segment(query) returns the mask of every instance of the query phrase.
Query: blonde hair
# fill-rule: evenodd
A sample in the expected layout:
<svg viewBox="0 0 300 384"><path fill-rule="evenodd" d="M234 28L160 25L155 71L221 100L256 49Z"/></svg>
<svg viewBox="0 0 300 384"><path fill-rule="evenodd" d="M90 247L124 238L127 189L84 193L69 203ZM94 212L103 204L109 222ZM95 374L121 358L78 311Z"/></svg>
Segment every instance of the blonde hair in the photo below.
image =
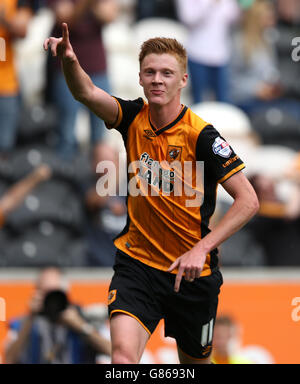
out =
<svg viewBox="0 0 300 384"><path fill-rule="evenodd" d="M244 54L246 61L249 61L252 55L256 48L261 47L266 50L270 49L268 42L264 39L264 27L260 25L258 21L261 16L268 8L272 6L269 0L256 0L250 8L245 11L242 24L243 25L244 45Z"/></svg>
<svg viewBox="0 0 300 384"><path fill-rule="evenodd" d="M181 43L179 43L176 39L168 38L156 37L158 38L152 38L144 42L141 48L139 57L140 67L144 59L150 54L159 54L157 55L166 54L170 54L176 57L176 58L185 73L187 70L187 54L186 50Z"/></svg>

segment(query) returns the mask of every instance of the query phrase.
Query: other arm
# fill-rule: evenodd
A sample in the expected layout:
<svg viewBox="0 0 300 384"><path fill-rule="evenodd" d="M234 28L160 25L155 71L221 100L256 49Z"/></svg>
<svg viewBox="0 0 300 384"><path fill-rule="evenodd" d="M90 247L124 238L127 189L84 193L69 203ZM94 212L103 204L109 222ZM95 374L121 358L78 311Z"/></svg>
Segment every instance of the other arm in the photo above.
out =
<svg viewBox="0 0 300 384"><path fill-rule="evenodd" d="M200 277L205 261L206 255L243 227L256 213L259 207L258 199L254 190L250 183L243 173L239 172L223 183L222 185L227 192L233 197L234 203L215 228L206 236L202 239L190 250L176 260L167 271L171 272L178 267L174 290L178 292L183 274L185 273L185 279L189 281Z"/></svg>

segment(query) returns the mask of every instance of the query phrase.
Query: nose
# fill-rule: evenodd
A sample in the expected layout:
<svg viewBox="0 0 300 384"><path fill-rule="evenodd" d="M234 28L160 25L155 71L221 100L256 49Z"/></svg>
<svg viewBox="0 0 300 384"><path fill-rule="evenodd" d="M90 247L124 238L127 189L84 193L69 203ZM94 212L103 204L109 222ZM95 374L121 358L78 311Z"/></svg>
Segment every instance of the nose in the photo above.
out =
<svg viewBox="0 0 300 384"><path fill-rule="evenodd" d="M162 82L161 75L159 72L156 72L153 78L152 82L155 84L163 83Z"/></svg>

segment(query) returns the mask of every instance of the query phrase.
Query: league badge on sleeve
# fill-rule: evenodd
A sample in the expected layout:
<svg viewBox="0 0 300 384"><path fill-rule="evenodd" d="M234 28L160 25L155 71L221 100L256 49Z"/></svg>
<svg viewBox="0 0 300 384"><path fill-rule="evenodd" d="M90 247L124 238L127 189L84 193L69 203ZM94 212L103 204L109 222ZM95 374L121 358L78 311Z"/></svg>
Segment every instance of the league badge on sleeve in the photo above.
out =
<svg viewBox="0 0 300 384"><path fill-rule="evenodd" d="M213 148L213 152L217 155L218 155L224 158L228 158L231 156L232 152L232 151L229 145L225 140L220 137L217 137L215 141L212 148Z"/></svg>

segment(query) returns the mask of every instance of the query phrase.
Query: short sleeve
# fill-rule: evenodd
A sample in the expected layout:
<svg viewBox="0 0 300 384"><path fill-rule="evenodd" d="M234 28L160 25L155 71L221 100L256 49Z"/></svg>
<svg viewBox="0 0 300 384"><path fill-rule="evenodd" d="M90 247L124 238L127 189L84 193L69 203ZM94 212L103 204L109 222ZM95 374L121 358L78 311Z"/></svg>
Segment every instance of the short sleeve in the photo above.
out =
<svg viewBox="0 0 300 384"><path fill-rule="evenodd" d="M117 122L113 126L106 124L107 128L110 129L114 128L121 133L123 137L127 135L128 128L131 125L135 118L144 106L144 101L141 97L135 100L125 100L118 98L114 97L118 104L119 111L118 116Z"/></svg>
<svg viewBox="0 0 300 384"><path fill-rule="evenodd" d="M238 172L245 168L244 163L229 144L212 125L207 125L201 132L198 137L196 151L197 161L204 161L204 165L205 173L214 179L218 183L222 183Z"/></svg>

